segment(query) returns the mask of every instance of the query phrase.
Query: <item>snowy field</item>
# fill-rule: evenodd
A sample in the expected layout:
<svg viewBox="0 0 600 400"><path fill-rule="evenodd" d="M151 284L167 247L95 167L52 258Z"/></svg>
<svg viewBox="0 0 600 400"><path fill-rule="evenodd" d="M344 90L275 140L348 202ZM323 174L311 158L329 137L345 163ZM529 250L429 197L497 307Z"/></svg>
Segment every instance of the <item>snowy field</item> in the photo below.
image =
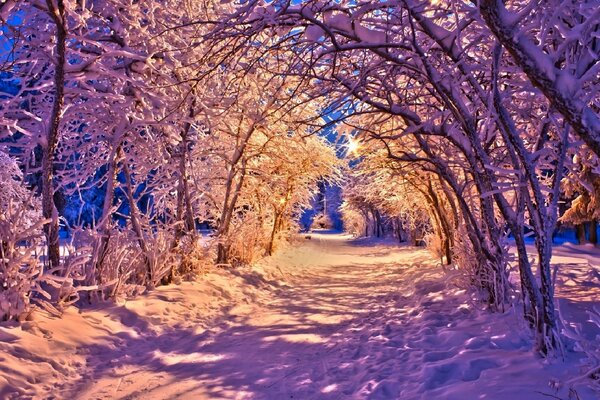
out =
<svg viewBox="0 0 600 400"><path fill-rule="evenodd" d="M212 271L197 282L163 287L120 305L97 305L81 311L71 307L60 320L38 311L30 322L0 325L0 398L113 399L506 399L600 399L580 376L589 368L582 352L567 351L563 360L545 361L533 354L531 340L516 309L499 316L483 311L470 295L456 286L456 281L444 273L426 250L397 246L384 242L356 240L341 234L312 234L311 240L299 238L298 243L251 268ZM572 324L572 333L579 327L579 339L593 344L600 328L588 321L588 312L600 298L600 268L592 247L560 246L554 261L562 265L558 272L557 294L561 315Z"/></svg>

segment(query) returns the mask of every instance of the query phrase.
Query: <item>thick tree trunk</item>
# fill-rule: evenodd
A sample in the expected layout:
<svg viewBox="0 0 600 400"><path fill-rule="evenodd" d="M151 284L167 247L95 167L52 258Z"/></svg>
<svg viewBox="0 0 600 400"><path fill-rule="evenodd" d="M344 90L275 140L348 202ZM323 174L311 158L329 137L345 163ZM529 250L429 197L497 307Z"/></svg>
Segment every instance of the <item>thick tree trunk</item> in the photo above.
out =
<svg viewBox="0 0 600 400"><path fill-rule="evenodd" d="M176 205L175 218L176 225L173 240L171 244L171 252L177 253L180 241L184 234L188 229L187 223L184 218L184 212L185 192L183 187L184 185L184 178L181 173L185 171L182 166L184 158L180 156L180 175L178 181ZM167 275L164 276L161 280L161 284L165 285L170 284L173 280L175 272L175 265L173 265Z"/></svg>
<svg viewBox="0 0 600 400"><path fill-rule="evenodd" d="M376 237L377 227L377 222L373 208L369 208L369 212L371 216L370 220L372 221L370 236L375 237Z"/></svg>
<svg viewBox="0 0 600 400"><path fill-rule="evenodd" d="M401 224L400 218L395 218L394 221L395 233L398 240L401 244L403 241L403 234L402 236L403 231L402 222Z"/></svg>
<svg viewBox="0 0 600 400"><path fill-rule="evenodd" d="M225 265L229 263L229 261L230 245L226 243L218 243L217 248L217 255L216 264L221 265Z"/></svg>
<svg viewBox="0 0 600 400"><path fill-rule="evenodd" d="M375 224L375 235L378 239L379 238L383 236L383 227L382 220L380 212L376 209L374 209L373 212Z"/></svg>
<svg viewBox="0 0 600 400"><path fill-rule="evenodd" d="M364 235L365 237L369 237L369 233L370 223L369 213L368 209L364 209L360 211L362 211L365 223L365 228Z"/></svg>
<svg viewBox="0 0 600 400"><path fill-rule="evenodd" d="M586 237L585 226L582 222L581 224L577 224L575 225L576 237L578 244L586 244L587 242Z"/></svg>
<svg viewBox="0 0 600 400"><path fill-rule="evenodd" d="M121 151L120 146L115 151L111 153L111 158L109 161L109 168L107 172L107 182L102 214L99 226L97 226L97 230L100 237L99 242L95 250L94 258L95 262L95 270L97 277L96 279L98 283L102 283L101 281L103 273L103 265L107 250L110 237L110 233L112 217L112 208L114 199L115 185L118 173L118 163L121 156Z"/></svg>
<svg viewBox="0 0 600 400"><path fill-rule="evenodd" d="M186 170L185 177L183 181L184 200L185 206L185 215L184 217L186 230L189 234L191 232L196 233L195 219L192 207L191 195L189 187L189 177Z"/></svg>
<svg viewBox="0 0 600 400"><path fill-rule="evenodd" d="M142 227L141 225L139 212L136 201L134 197L133 184L130 170L126 159L123 162L123 171L125 175L126 183L126 193L130 208L130 219L133 230L137 237L138 243L142 252L146 269L145 276L146 284L153 285L152 267L148 257L149 253L149 248L146 242Z"/></svg>
<svg viewBox="0 0 600 400"><path fill-rule="evenodd" d="M431 205L437 216L439 222L439 226L441 230L440 237L442 247L442 251L446 259L446 265L450 265L452 262L451 250L453 246L453 235L451 227L446 217L445 212L440 200L430 181L427 190L428 188L428 195L431 201Z"/></svg>
<svg viewBox="0 0 600 400"><path fill-rule="evenodd" d="M187 169L188 149L188 137L191 126L191 122L187 121L184 125L181 132L181 141L179 144L179 161L178 168L179 175L177 191L177 203L175 216L177 224L175 230L174 238L171 248L175 249L178 247L180 239L187 233L195 231L195 224L191 201L191 197L189 187L189 178ZM191 121L195 114L196 100L194 96L190 105L188 113L188 117ZM166 279L169 283L172 280L173 270Z"/></svg>
<svg viewBox="0 0 600 400"><path fill-rule="evenodd" d="M228 264L230 255L230 244L226 242L234 212L237 204L237 200L241 191L245 177L246 171L246 160L242 158L241 165L241 170L236 173L233 165L228 176L226 193L218 231L217 230L217 235L221 241L218 245L217 264Z"/></svg>
<svg viewBox="0 0 600 400"><path fill-rule="evenodd" d="M180 174L182 181L181 188L183 192L183 200L185 212L184 218L185 224L186 233L195 232L195 223L194 214L192 208L191 196L189 186L189 174L187 169L188 153L188 138L191 127L191 122L186 122L182 134L182 147L180 165ZM192 119L195 114L196 102L196 98L194 97L190 106L188 118Z"/></svg>
<svg viewBox="0 0 600 400"><path fill-rule="evenodd" d="M598 244L597 225L597 220L593 220L589 222L589 239L590 243L594 244Z"/></svg>
<svg viewBox="0 0 600 400"><path fill-rule="evenodd" d="M280 212L276 210L274 216L274 220L268 245L267 249L267 253L268 255L272 255L274 250L274 244L276 235L280 226L281 213Z"/></svg>
<svg viewBox="0 0 600 400"><path fill-rule="evenodd" d="M540 318L540 310L542 302L541 293L532 271L525 243L523 229L521 225L512 224L511 226L517 249L518 265L519 269L523 300L524 315L525 319L529 323L531 328L538 326Z"/></svg>
<svg viewBox="0 0 600 400"><path fill-rule="evenodd" d="M541 320L538 320L538 349L542 354L546 355L555 349L559 348L560 340L557 329L556 316L554 302L554 288L551 271L550 264L552 254L551 241L551 233L546 234L541 234L536 238L537 242L539 261L539 270L541 285L542 302L543 312Z"/></svg>
<svg viewBox="0 0 600 400"><path fill-rule="evenodd" d="M183 178L180 174L178 182L177 194L175 216L175 220L176 224L175 229L173 242L171 245L171 249L173 250L177 248L180 240L187 228L186 223L184 220L184 205L185 199L183 185ZM181 171L181 165L180 168Z"/></svg>
<svg viewBox="0 0 600 400"><path fill-rule="evenodd" d="M56 27L56 63L54 77L55 94L46 137L46 142L43 146L42 165L42 216L49 221L43 226L47 242L47 251L50 268L59 268L60 262L59 227L58 214L54 200L54 165L59 136L59 132L64 101L65 71L67 26L64 4L62 0L57 0L56 4L50 0L46 0L49 13Z"/></svg>

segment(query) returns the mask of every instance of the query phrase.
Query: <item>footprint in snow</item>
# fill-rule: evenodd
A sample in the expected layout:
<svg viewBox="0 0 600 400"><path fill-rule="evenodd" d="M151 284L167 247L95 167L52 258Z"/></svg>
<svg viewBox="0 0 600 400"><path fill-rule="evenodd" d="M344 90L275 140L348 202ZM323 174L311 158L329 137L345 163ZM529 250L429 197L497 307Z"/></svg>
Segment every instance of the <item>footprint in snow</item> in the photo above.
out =
<svg viewBox="0 0 600 400"><path fill-rule="evenodd" d="M464 371L463 376L463 381L473 381L479 379L481 374L484 370L491 369L499 367L499 364L492 360L488 359L477 359L469 362L468 368Z"/></svg>
<svg viewBox="0 0 600 400"><path fill-rule="evenodd" d="M456 351L430 351L432 352L425 353L422 359L426 362L434 362L447 359L452 357L456 355Z"/></svg>

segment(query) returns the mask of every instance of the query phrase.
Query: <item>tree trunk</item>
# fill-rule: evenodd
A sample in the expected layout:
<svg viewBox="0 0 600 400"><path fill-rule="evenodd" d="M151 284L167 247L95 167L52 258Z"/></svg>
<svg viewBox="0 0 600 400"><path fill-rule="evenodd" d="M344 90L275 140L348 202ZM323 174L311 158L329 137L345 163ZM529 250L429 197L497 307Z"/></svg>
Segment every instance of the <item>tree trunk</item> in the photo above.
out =
<svg viewBox="0 0 600 400"><path fill-rule="evenodd" d="M191 197L189 187L189 180L187 166L188 151L187 150L188 144L187 140L191 124L190 122L186 122L181 133L181 138L179 160L179 179L177 191L177 201L176 216L177 224L175 230L174 240L172 246L173 250L177 247L181 238L185 233L189 233L195 230L195 224L193 212L191 205ZM195 99L189 109L189 118L192 118L194 114Z"/></svg>
<svg viewBox="0 0 600 400"><path fill-rule="evenodd" d="M185 229L186 233L195 232L195 223L194 214L192 209L191 196L189 186L189 176L187 168L188 150L188 138L191 127L191 122L187 121L185 125L182 134L182 148L180 164L180 173L182 181L181 189L183 190L183 200L185 212L184 215ZM195 116L196 98L194 97L190 106L188 117L190 120Z"/></svg>
<svg viewBox="0 0 600 400"><path fill-rule="evenodd" d="M453 235L451 228L440 200L430 181L428 187L428 192L432 207L437 216L441 230L440 238L442 246L442 250L446 258L446 265L450 265L452 263L452 259Z"/></svg>
<svg viewBox="0 0 600 400"><path fill-rule="evenodd" d="M597 220L593 220L589 222L589 242L595 245L598 244L597 225Z"/></svg>
<svg viewBox="0 0 600 400"><path fill-rule="evenodd" d="M375 235L378 239L379 238L383 236L383 227L382 220L380 212L376 209L373 212L375 224Z"/></svg>
<svg viewBox="0 0 600 400"><path fill-rule="evenodd" d="M272 228L267 250L268 255L273 255L275 237L277 233L280 223L281 213L277 211L275 211L273 227Z"/></svg>
<svg viewBox="0 0 600 400"><path fill-rule="evenodd" d="M513 233L517 250L518 263L523 300L524 315L525 319L530 325L531 329L538 325L540 308L542 302L540 290L533 274L527 252L522 225L511 224L510 228Z"/></svg>
<svg viewBox="0 0 600 400"><path fill-rule="evenodd" d="M587 243L585 231L585 226L582 222L581 224L576 224L575 226L576 236L578 243L579 244L583 244Z"/></svg>
<svg viewBox="0 0 600 400"><path fill-rule="evenodd" d="M217 257L216 264L221 265L223 265L228 264L229 260L229 253L230 247L228 244L224 243L218 243L217 248Z"/></svg>
<svg viewBox="0 0 600 400"><path fill-rule="evenodd" d="M95 271L97 275L96 279L97 283L102 283L101 280L103 272L103 265L107 250L109 240L112 216L111 207L112 209L114 198L115 184L117 179L118 171L118 163L121 156L121 149L120 146L115 151L111 153L111 158L109 161L109 168L107 172L107 182L102 214L99 226L97 226L97 230L100 237L99 242L95 250L94 258L95 262Z"/></svg>
<svg viewBox="0 0 600 400"><path fill-rule="evenodd" d="M150 261L148 257L149 251L143 232L140 221L139 211L134 197L131 173L126 160L123 160L123 170L126 180L126 193L130 207L130 218L133 230L137 237L138 242L143 254L142 254L146 268L146 277L145 275L146 284L152 285L153 283L152 269Z"/></svg>
<svg viewBox="0 0 600 400"><path fill-rule="evenodd" d="M54 197L54 165L59 136L59 131L64 103L65 70L66 52L66 41L67 33L65 9L63 0L57 0L56 4L50 0L46 0L48 11L56 27L56 64L54 76L55 95L48 127L46 142L43 146L42 163L42 216L49 221L44 226L44 231L46 238L49 264L50 268L58 268L60 264L59 230L58 213L55 206Z"/></svg>
<svg viewBox="0 0 600 400"><path fill-rule="evenodd" d="M221 241L228 240L227 237L235 208L237 204L237 200L241 191L245 177L246 171L246 160L242 158L241 165L241 169L236 181L236 174L234 165L231 168L227 184L227 188L219 227L217 235ZM222 242L218 246L217 264L227 264L229 261L230 245ZM233 186L235 182L235 187Z"/></svg>
<svg viewBox="0 0 600 400"><path fill-rule="evenodd" d="M541 320L538 320L538 342L537 347L540 352L545 355L549 354L553 350L559 348L560 341L559 334L557 330L556 316L554 302L554 288L551 271L550 264L552 254L551 241L551 233L541 233L537 238L539 262L539 272L541 284L542 304L542 310L543 312Z"/></svg>
<svg viewBox="0 0 600 400"><path fill-rule="evenodd" d="M363 209L362 212L364 217L365 225L364 237L369 237L369 232L370 222L369 213L368 209Z"/></svg>
<svg viewBox="0 0 600 400"><path fill-rule="evenodd" d="M400 218L396 217L394 220L394 224L396 232L395 231L398 240L401 244L403 241L403 237L402 233L403 229L402 224L400 220Z"/></svg>

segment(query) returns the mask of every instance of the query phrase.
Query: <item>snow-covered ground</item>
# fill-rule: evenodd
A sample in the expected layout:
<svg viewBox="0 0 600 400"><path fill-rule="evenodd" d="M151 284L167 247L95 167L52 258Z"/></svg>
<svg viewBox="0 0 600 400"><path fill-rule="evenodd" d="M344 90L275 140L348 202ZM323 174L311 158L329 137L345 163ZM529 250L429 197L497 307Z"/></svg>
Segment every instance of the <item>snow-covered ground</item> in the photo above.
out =
<svg viewBox="0 0 600 400"><path fill-rule="evenodd" d="M215 270L195 282L163 287L120 305L96 305L81 311L70 307L60 320L37 311L32 320L19 325L0 325L0 398L131 399L365 399L529 399L568 398L571 385L581 400L599 398L583 380L570 382L586 370L582 352L567 351L565 360L543 361L531 351L531 340L516 309L499 316L484 311L442 271L426 250L352 238L338 234L312 234L311 240L300 238L296 244L255 266L231 270ZM561 314L573 324L580 323L582 337L593 343L600 328L587 321L587 311L600 301L600 274L593 247L560 246L555 261L560 264L558 294Z"/></svg>

